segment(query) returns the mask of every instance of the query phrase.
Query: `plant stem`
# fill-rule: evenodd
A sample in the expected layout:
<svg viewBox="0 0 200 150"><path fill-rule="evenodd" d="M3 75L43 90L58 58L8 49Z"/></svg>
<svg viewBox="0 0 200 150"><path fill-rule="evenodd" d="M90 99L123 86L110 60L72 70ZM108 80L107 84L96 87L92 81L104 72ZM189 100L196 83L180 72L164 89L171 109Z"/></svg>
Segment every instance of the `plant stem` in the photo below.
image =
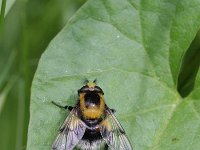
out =
<svg viewBox="0 0 200 150"><path fill-rule="evenodd" d="M5 12L6 4L6 0L2 0L1 10L0 19L0 32L1 30L3 25Z"/></svg>

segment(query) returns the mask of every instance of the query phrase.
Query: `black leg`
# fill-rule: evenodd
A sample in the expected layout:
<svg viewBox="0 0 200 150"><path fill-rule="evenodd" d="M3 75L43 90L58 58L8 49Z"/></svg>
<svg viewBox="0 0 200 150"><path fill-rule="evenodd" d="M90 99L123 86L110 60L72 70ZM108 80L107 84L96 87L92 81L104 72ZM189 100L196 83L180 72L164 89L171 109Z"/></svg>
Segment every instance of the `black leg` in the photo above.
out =
<svg viewBox="0 0 200 150"><path fill-rule="evenodd" d="M68 109L70 111L75 107L69 106L65 105L67 106L62 106L53 101L52 100L52 104L53 104L58 107L62 109Z"/></svg>
<svg viewBox="0 0 200 150"><path fill-rule="evenodd" d="M109 109L113 112L111 113L115 113L117 111L114 109Z"/></svg>
<svg viewBox="0 0 200 150"><path fill-rule="evenodd" d="M104 148L104 150L108 150L108 145L106 144Z"/></svg>
<svg viewBox="0 0 200 150"><path fill-rule="evenodd" d="M106 104L106 109L110 110L113 114L114 113L117 111L115 109L109 108Z"/></svg>

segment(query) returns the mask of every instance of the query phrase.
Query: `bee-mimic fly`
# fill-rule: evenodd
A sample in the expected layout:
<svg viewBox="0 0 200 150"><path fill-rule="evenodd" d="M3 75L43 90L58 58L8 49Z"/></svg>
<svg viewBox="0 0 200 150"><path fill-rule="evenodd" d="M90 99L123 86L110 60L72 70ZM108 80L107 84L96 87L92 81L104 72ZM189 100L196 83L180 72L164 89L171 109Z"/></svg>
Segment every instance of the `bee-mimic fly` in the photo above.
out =
<svg viewBox="0 0 200 150"><path fill-rule="evenodd" d="M104 92L100 87L96 85L96 80L92 82L87 81L85 85L78 90L78 95L79 97L77 103L74 107L70 106L61 106L52 101L52 103L61 108L68 109L70 112L62 125L59 130L59 133L52 146L52 150L71 150L75 148L82 150L101 150L99 149L108 150L108 149L115 150L132 150L132 147L126 135L124 130L116 118L114 114L115 109L111 109L105 104L104 97Z"/></svg>

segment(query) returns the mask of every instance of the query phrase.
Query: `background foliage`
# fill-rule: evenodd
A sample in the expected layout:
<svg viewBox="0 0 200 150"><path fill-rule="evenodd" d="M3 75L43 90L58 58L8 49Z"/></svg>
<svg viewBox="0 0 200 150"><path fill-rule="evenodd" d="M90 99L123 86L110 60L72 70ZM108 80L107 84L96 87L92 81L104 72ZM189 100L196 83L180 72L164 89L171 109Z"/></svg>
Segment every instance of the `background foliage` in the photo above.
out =
<svg viewBox="0 0 200 150"><path fill-rule="evenodd" d="M39 59L41 54L51 40L60 30L66 23L67 21L73 14L85 1L83 0L37 0L7 0L6 5L1 5L4 1L0 1L1 15L0 52L0 127L0 150L21 150L26 148L27 132L29 117L30 88L33 76ZM6 11L3 11L4 7Z"/></svg>
<svg viewBox="0 0 200 150"><path fill-rule="evenodd" d="M136 1L90 0L85 6L81 8L47 49L41 60L33 83L30 127L28 149L49 149L59 127L66 115L66 112L60 111L49 103L52 100L56 100L63 104L69 104L73 105L77 88L81 86L81 82L86 77L99 79L100 84L106 92L107 103L118 110L117 115L128 132L129 137L135 144L136 150L151 149L184 149L186 146L188 150L199 149L199 94L200 81L198 72L200 61L199 27L200 15L199 0L193 0L189 2L185 0L179 1L164 0L160 1ZM8 1L5 10L1 9L0 62L0 145L1 150L26 149L27 130L29 119L29 110L30 88L33 76L40 56L51 40L63 27L70 17L85 1L75 0L18 0L14 1ZM124 111L120 108L116 99L123 100L129 111ZM128 72L109 69L117 65L121 68L126 68ZM154 81L146 80L143 76L150 76L162 85L157 85ZM56 117L55 121L47 117L49 113ZM125 119L128 113L132 114L130 120ZM170 91L163 90L163 82ZM153 109L154 104L161 104L157 109ZM140 53L141 50L146 50L147 54ZM169 126L164 127L169 118ZM129 59L115 60L120 57ZM134 71L139 71L138 75L134 75ZM142 84L137 81L149 81ZM124 76L130 80L124 81ZM95 63L90 63L95 58ZM138 23L142 21L142 27ZM116 32L119 28L122 32ZM116 92L120 88L120 94ZM132 42L127 42L130 38ZM141 48L138 44L142 43Z"/></svg>
<svg viewBox="0 0 200 150"><path fill-rule="evenodd" d="M165 0L158 1L112 0L89 0L74 16L49 45L47 49L41 58L33 81L31 101L31 114L28 139L28 149L50 149L52 143L57 133L57 129L66 116L65 112L59 110L49 102L55 100L60 103L74 105L76 99L73 98L85 77L91 79L98 78L100 86L104 89L106 101L109 106L117 110L116 115L124 127L131 142L134 143L135 150L165 150L169 149L178 150L186 149L191 150L200 148L199 139L200 130L199 109L200 104L199 89L199 73L197 74L199 66L199 50L197 45L195 45L197 38L193 41L198 31L200 26L200 0L194 0L189 2L186 0L177 1ZM47 117L50 112L52 116ZM192 46L189 47L193 40Z"/></svg>

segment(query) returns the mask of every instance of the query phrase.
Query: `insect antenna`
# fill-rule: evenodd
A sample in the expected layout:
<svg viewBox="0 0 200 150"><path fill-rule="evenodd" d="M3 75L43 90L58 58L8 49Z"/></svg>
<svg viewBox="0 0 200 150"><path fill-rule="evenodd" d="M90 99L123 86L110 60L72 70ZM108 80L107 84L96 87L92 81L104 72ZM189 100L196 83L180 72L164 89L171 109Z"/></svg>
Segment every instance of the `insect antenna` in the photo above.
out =
<svg viewBox="0 0 200 150"><path fill-rule="evenodd" d="M90 82L89 81L88 79L87 79L85 79L84 83L85 85Z"/></svg>
<svg viewBox="0 0 200 150"><path fill-rule="evenodd" d="M93 83L97 84L97 79L94 79Z"/></svg>

